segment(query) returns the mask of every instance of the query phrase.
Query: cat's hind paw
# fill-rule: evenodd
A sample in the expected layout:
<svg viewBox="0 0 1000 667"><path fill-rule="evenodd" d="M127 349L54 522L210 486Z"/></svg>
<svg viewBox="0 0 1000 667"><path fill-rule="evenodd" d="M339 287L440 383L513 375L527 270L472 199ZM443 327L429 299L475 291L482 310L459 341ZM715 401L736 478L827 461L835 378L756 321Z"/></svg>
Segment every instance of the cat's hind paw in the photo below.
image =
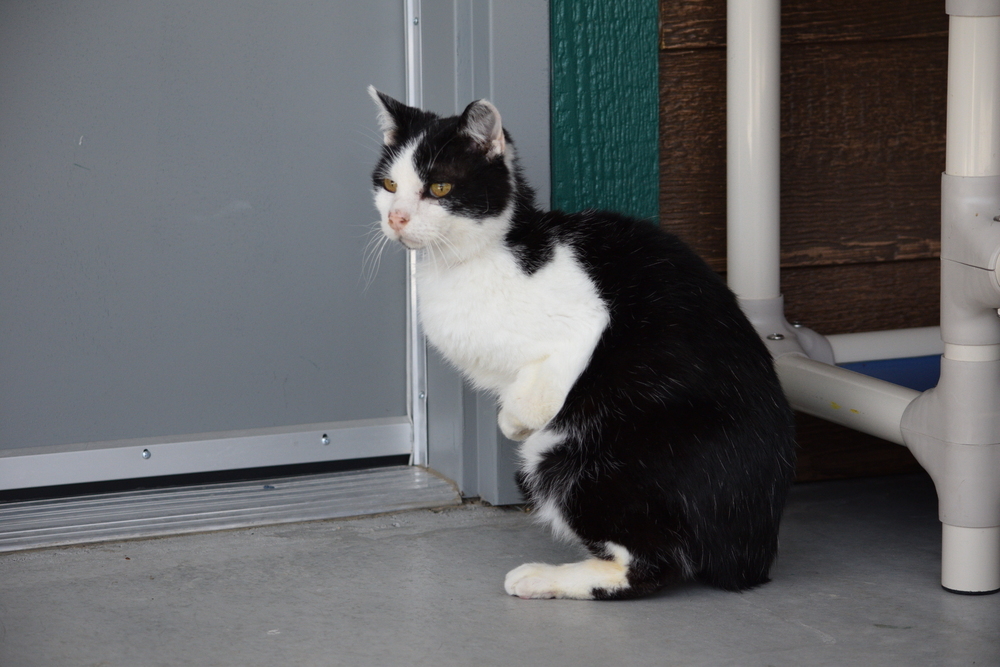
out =
<svg viewBox="0 0 1000 667"><path fill-rule="evenodd" d="M559 597L559 591L553 584L552 578L546 576L546 570L554 566L538 563L527 563L512 570L506 575L504 585L505 590L509 595L526 599L547 599Z"/></svg>
<svg viewBox="0 0 1000 667"><path fill-rule="evenodd" d="M539 563L528 563L511 570L506 576L504 584L505 591L510 595L525 599L549 599L553 598L574 599L594 599L595 590L613 593L628 588L627 567L615 561L592 558L581 562L561 565L551 565Z"/></svg>

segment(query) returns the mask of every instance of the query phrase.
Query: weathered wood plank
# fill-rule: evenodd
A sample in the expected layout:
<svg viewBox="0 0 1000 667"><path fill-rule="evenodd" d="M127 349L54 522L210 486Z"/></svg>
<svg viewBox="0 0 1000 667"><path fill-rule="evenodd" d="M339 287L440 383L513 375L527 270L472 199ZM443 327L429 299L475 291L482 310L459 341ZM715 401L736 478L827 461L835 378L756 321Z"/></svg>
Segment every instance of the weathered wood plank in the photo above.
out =
<svg viewBox="0 0 1000 667"><path fill-rule="evenodd" d="M940 318L940 261L935 259L913 261L781 269L781 288L784 296L787 320L799 322L823 335L939 325Z"/></svg>
<svg viewBox="0 0 1000 667"><path fill-rule="evenodd" d="M791 266L828 263L885 261L935 257L940 252L940 174L944 167L947 54L947 40L935 38L909 42L906 50L891 42L788 46L782 69L782 263Z"/></svg>
<svg viewBox="0 0 1000 667"><path fill-rule="evenodd" d="M708 50L678 53L660 53L660 225L685 239L717 270L724 270L725 246L726 176L725 112L726 94L725 56L722 51Z"/></svg>
<svg viewBox="0 0 1000 667"><path fill-rule="evenodd" d="M946 95L946 40L935 38L911 42L905 51L892 42L845 44L799 45L787 48L782 70L782 266L803 266L932 258L939 255L939 205L940 173L943 169ZM717 270L725 270L725 63L722 51L661 52L660 186L660 223L692 244Z"/></svg>
<svg viewBox="0 0 1000 667"><path fill-rule="evenodd" d="M902 40L946 35L948 22L941 0L916 0L912 2L873 2L862 0L839 0L835 2L818 2L814 0L785 0L782 4L782 43L789 44L807 42L845 42ZM726 40L726 0L660 0L660 48L667 50L723 47Z"/></svg>

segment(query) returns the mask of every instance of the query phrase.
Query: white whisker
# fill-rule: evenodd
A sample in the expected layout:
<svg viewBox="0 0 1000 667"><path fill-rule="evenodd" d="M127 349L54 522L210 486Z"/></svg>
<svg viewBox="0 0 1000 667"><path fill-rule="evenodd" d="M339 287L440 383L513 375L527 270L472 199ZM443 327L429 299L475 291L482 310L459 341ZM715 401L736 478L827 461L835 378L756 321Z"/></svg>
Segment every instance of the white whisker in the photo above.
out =
<svg viewBox="0 0 1000 667"><path fill-rule="evenodd" d="M356 134L360 135L366 139L372 141L375 145L375 152L380 153L384 143L384 138L381 133L367 126L361 126L360 129L354 128L352 131Z"/></svg>
<svg viewBox="0 0 1000 667"><path fill-rule="evenodd" d="M380 222L376 222L370 233L371 237L367 243L363 256L361 280L363 284L363 290L367 291L373 283L378 273L383 255L386 248L389 244L390 239L381 232Z"/></svg>
<svg viewBox="0 0 1000 667"><path fill-rule="evenodd" d="M446 236L442 236L439 240L447 249L451 251L452 257L457 258L459 257L459 250L454 241Z"/></svg>
<svg viewBox="0 0 1000 667"><path fill-rule="evenodd" d="M365 143L352 139L348 139L351 143L357 146L365 149L371 151L377 155L381 155L381 147L373 147Z"/></svg>

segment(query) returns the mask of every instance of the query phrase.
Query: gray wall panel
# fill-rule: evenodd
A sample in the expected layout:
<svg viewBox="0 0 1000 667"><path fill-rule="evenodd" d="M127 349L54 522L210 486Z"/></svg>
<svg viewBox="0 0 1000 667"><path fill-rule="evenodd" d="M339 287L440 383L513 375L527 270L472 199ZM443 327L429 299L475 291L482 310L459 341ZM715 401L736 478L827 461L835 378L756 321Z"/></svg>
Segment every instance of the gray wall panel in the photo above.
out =
<svg viewBox="0 0 1000 667"><path fill-rule="evenodd" d="M513 135L525 174L537 191L540 204L546 208L550 200L549 152L549 26L547 0L421 0L421 73L423 106L439 114L457 114L473 99L488 97L498 106L505 126ZM497 505L522 501L513 479L516 466L516 445L502 436L497 427L495 399L463 387L457 373L432 351L428 355L428 442L430 466L457 481L464 495L479 496Z"/></svg>
<svg viewBox="0 0 1000 667"><path fill-rule="evenodd" d="M528 181L537 192L540 205L545 208L549 207L551 186L550 167L550 121L549 4L548 0L519 0L515 3L505 0L493 0L493 9L491 49L494 55L492 70L491 99L499 109L505 127L510 131L517 146L519 158Z"/></svg>
<svg viewBox="0 0 1000 667"><path fill-rule="evenodd" d="M165 0L123 3L4 2L0 7L0 449L394 416L406 414L404 256L387 252L371 286L362 284L362 257L374 212L367 179L380 143L365 86L372 81L398 98L404 95L402 6L398 0L185 3Z"/></svg>

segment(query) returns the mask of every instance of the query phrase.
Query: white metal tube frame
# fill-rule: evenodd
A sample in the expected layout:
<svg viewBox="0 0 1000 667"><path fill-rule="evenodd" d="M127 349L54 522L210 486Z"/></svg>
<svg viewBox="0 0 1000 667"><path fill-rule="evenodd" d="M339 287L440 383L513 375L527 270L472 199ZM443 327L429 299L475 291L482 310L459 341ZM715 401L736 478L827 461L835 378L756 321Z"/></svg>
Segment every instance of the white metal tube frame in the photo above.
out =
<svg viewBox="0 0 1000 667"><path fill-rule="evenodd" d="M729 284L772 353L784 388L794 408L908 446L935 481L943 529L942 586L953 592L976 594L1000 590L1000 319L1000 265L1000 204L1000 0L950 0L949 79L946 171L942 178L942 368L939 386L923 394L833 366L833 351L827 338L785 322L778 285L780 237L776 199L779 101L776 90L779 69L780 0L730 0L728 4L727 103ZM907 338L910 344L927 350L927 330Z"/></svg>
<svg viewBox="0 0 1000 667"><path fill-rule="evenodd" d="M419 322L416 280L416 250L408 250L407 255L407 347L408 385L407 389L408 411L412 426L412 442L411 465L428 466L427 382L427 353L426 342ZM406 101L409 106L422 108L421 52L420 0L406 0L404 13L406 44Z"/></svg>

